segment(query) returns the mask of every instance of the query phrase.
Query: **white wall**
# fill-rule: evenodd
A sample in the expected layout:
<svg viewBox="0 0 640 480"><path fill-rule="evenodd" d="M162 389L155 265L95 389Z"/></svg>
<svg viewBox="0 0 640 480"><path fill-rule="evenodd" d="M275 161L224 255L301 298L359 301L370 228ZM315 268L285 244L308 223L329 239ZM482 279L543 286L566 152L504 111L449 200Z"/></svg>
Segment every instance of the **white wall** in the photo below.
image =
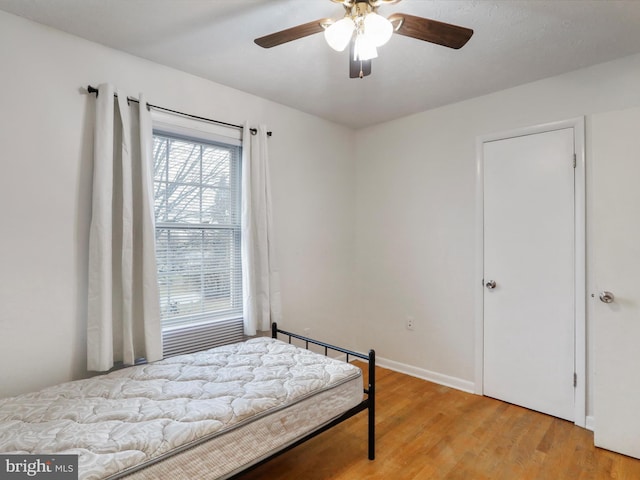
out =
<svg viewBox="0 0 640 480"><path fill-rule="evenodd" d="M84 376L87 242L90 209L92 98L81 93L81 86L109 81L134 94L142 89L152 103L234 123L266 123L275 132L270 141L275 212L286 327L329 340L349 344L363 350L374 347L387 364L470 389L474 378L474 293L480 281L475 276L475 143L478 136L587 114L587 143L590 114L640 105L640 56L635 56L489 95L353 132L301 112L43 27L0 11L0 139L0 201L4 207L0 254L0 397ZM414 332L404 328L407 315L416 319Z"/></svg>
<svg viewBox="0 0 640 480"><path fill-rule="evenodd" d="M142 90L150 103L233 123L265 123L274 133L269 145L274 191L274 213L278 240L285 326L297 330L312 328L312 333L328 340L351 335L354 231L354 138L349 130L301 112L38 25L0 11L0 203L3 207L0 253L0 397L31 390L85 375L85 346L87 246L91 203L90 199L93 97L82 93L82 87L109 81L135 96Z"/></svg>
<svg viewBox="0 0 640 480"><path fill-rule="evenodd" d="M482 135L586 115L589 139L589 114L640 105L640 56L633 56L404 118L357 132L357 177L356 238L359 315L363 326L360 347L374 346L382 358L397 362L394 366L428 377L432 377L471 389L474 378L474 296L481 283L475 272L476 137ZM405 330L405 322L408 315L415 317L415 331Z"/></svg>

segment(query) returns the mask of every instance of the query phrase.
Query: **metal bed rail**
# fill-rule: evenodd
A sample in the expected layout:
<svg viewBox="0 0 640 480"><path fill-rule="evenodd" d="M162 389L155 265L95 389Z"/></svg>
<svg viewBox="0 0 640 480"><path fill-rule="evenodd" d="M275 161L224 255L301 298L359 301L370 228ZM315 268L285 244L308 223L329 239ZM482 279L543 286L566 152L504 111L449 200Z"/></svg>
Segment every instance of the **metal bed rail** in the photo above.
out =
<svg viewBox="0 0 640 480"><path fill-rule="evenodd" d="M324 353L326 357L329 350L335 351L345 354L347 362L349 362L349 357L353 357L362 359L368 361L368 384L364 391L367 397L359 404L335 419L328 424L292 445L289 447L291 448L324 431L360 412L364 410L368 410L368 459L375 460L375 350L371 349L368 354L364 354L333 345L297 334L279 329L276 323L272 323L272 338L277 339L279 334L287 336L290 344L294 338L305 342L305 348L309 350L309 344L316 345L324 348Z"/></svg>

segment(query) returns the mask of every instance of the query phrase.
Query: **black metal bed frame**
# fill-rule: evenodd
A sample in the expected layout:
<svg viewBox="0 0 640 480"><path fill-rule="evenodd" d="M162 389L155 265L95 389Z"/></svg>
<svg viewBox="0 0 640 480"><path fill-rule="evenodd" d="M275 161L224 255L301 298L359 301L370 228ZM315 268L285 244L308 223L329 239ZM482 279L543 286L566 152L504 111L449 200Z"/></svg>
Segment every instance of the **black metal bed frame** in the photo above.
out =
<svg viewBox="0 0 640 480"><path fill-rule="evenodd" d="M368 384L364 391L366 398L359 404L337 417L333 420L273 454L231 477L231 479L239 478L242 474L259 466L307 441L364 410L368 410L368 460L375 460L375 352L372 348L367 355L323 342L280 329L273 322L272 327L272 338L277 339L279 333L287 337L290 344L294 338L305 343L305 348L309 350L309 345L316 345L324 348L324 355L327 356L329 350L345 354L347 363L350 356L368 361Z"/></svg>

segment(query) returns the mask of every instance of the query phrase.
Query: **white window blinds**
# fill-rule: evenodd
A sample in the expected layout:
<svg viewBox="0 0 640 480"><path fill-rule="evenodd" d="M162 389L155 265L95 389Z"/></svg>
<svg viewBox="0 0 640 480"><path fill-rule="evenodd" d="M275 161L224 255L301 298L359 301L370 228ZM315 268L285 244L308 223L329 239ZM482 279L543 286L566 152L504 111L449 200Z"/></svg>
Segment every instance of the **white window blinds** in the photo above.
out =
<svg viewBox="0 0 640 480"><path fill-rule="evenodd" d="M154 133L154 180L157 258L165 357L174 354L199 350L219 344L242 340L242 272L240 252L240 205L241 147L233 141L225 142L209 138L203 139L156 129Z"/></svg>

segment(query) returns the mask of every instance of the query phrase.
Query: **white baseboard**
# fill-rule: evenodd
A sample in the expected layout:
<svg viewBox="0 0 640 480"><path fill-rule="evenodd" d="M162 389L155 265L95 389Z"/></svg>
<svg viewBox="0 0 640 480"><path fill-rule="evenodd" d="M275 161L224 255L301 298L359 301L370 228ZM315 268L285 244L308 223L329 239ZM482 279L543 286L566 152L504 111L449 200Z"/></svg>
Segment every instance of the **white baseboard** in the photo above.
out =
<svg viewBox="0 0 640 480"><path fill-rule="evenodd" d="M469 393L474 393L475 383L455 377L449 376L423 369L380 357L376 357L376 365L405 374L435 383L449 387Z"/></svg>
<svg viewBox="0 0 640 480"><path fill-rule="evenodd" d="M594 431L595 425L595 418L592 416L587 416L586 419L586 423L585 428L591 431Z"/></svg>

